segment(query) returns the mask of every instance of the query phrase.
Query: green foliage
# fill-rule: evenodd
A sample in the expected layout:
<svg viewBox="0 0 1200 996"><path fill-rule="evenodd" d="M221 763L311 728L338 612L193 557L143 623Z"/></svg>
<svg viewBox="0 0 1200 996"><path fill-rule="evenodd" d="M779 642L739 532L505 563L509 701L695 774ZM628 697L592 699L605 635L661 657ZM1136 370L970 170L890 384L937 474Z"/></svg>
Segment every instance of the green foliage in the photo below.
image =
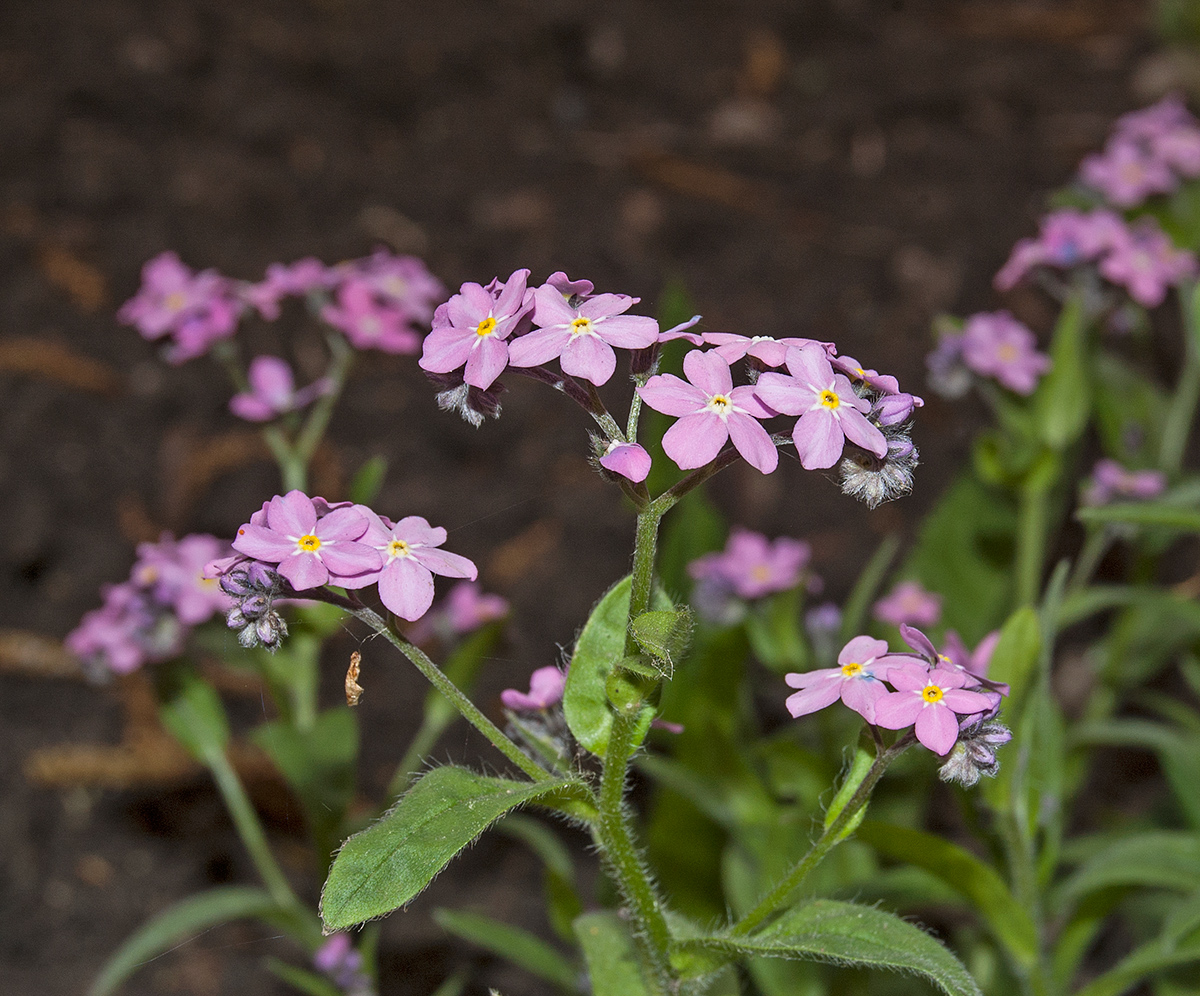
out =
<svg viewBox="0 0 1200 996"><path fill-rule="evenodd" d="M575 931L587 966L592 996L650 996L651 990L647 988L635 944L627 923L611 910L584 914L575 921Z"/></svg>
<svg viewBox="0 0 1200 996"><path fill-rule="evenodd" d="M552 983L565 993L580 993L579 972L572 961L556 949L529 932L477 913L439 909L432 916L442 928L521 967L531 974Z"/></svg>
<svg viewBox="0 0 1200 996"><path fill-rule="evenodd" d="M88 996L106 996L114 991L140 967L180 943L214 926L237 919L254 918L267 920L285 928L290 925L290 914L278 906L267 891L259 888L239 886L223 886L191 896L168 908L140 928L109 958L101 972L88 991Z"/></svg>
<svg viewBox="0 0 1200 996"><path fill-rule="evenodd" d="M192 757L204 764L209 765L214 758L223 754L230 737L230 730L224 707L215 690L195 673L183 668L178 668L164 674L165 700L160 709L160 717L164 725Z"/></svg>
<svg viewBox="0 0 1200 996"><path fill-rule="evenodd" d="M1083 299L1078 292L1069 297L1056 325L1050 349L1051 369L1040 381L1030 401L1039 438L1055 451L1062 451L1077 440L1086 428L1091 408L1092 387L1089 373L1087 352L1089 324L1085 319Z"/></svg>
<svg viewBox="0 0 1200 996"><path fill-rule="evenodd" d="M681 661L689 646L694 622L691 610L685 606L679 609L663 610L654 610L643 613L631 621L630 626L633 637L640 649L650 657L662 678L671 679L677 662Z"/></svg>
<svg viewBox="0 0 1200 996"><path fill-rule="evenodd" d="M632 577L626 576L610 588L593 609L578 638L568 672L563 701L565 718L572 733L581 746L594 754L604 756L612 724L612 713L609 701L609 679L624 656ZM635 746L641 743L654 715L654 708L647 705L641 711ZM659 590L652 599L652 610L674 612L674 607Z"/></svg>
<svg viewBox="0 0 1200 996"><path fill-rule="evenodd" d="M378 497L386 477L388 466L388 459L382 455L374 455L362 464L352 478L349 488L348 497L351 502L371 506Z"/></svg>
<svg viewBox="0 0 1200 996"><path fill-rule="evenodd" d="M1016 964L1028 968L1037 959L1038 945L1036 930L1028 912L1014 897L1004 882L994 870L962 848L928 832L866 820L859 829L858 838L873 846L880 854L918 866L938 878L968 900Z"/></svg>
<svg viewBox="0 0 1200 996"><path fill-rule="evenodd" d="M349 838L335 858L322 894L321 915L327 930L345 929L389 913L415 898L448 862L500 816L522 804L539 800L564 787L566 781L519 782L479 775L462 768L447 766L435 768L418 781L387 814L367 829Z"/></svg>
<svg viewBox="0 0 1200 996"><path fill-rule="evenodd" d="M937 940L897 916L871 907L830 900L816 900L790 910L763 930L744 938L724 935L678 942L682 951L698 950L744 957L753 956L824 961L840 965L879 968L919 975L931 982L949 996L982 996L978 986L955 956Z"/></svg>

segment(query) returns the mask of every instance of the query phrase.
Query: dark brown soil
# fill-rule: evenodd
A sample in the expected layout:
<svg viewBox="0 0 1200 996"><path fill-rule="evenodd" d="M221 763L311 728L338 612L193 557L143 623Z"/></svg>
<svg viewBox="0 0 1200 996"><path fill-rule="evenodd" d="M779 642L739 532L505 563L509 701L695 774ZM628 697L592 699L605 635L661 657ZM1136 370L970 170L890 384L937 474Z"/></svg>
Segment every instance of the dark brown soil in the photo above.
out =
<svg viewBox="0 0 1200 996"><path fill-rule="evenodd" d="M228 534L279 484L226 408L227 386L208 360L170 369L113 312L135 290L142 261L170 247L192 265L257 279L271 260L362 256L380 242L420 255L450 287L528 266L539 279L557 268L655 304L668 280L683 281L711 328L826 338L919 391L931 316L999 306L989 280L1016 238L1031 231L1045 191L1066 180L1115 115L1151 97L1149 3L835 0L584 4L573 0L391 4L371 0L51 0L7 4L0 41L0 400L0 602L4 627L60 637L98 600L99 585L126 577L136 542L166 529ZM485 680L481 701L555 658L599 592L624 570L632 523L618 498L583 463L586 423L541 389L515 379L501 420L476 431L439 412L412 359L371 356L361 364L320 469L317 489L334 498L356 465L381 450L393 463L379 508L441 522L516 609L512 641ZM117 695L75 682L0 674L0 993L80 993L115 946L151 914L200 887L254 876L212 792L200 778L167 790L42 789L21 774L30 752L65 743L116 744L124 715ZM715 489L728 516L765 532L808 536L836 598L881 534L910 527L966 455L970 410L930 400L916 429L925 464L914 497L870 514L791 462L770 478L737 467ZM531 858L500 839L486 839L385 929L385 994L426 994L465 957L426 916L434 906L476 904L540 930ZM237 925L206 933L142 969L127 993L282 993L259 961L291 950L259 928ZM421 682L383 652L367 648L363 711L366 786L378 791L415 726ZM262 791L286 865L304 882L310 866L295 834L299 811ZM478 977L508 993L536 991L515 971L481 959ZM291 346L302 363L320 340L297 313ZM335 701L349 636L331 654L328 695ZM470 759L479 746L457 731L439 751ZM262 348L280 348L283 324L250 332Z"/></svg>

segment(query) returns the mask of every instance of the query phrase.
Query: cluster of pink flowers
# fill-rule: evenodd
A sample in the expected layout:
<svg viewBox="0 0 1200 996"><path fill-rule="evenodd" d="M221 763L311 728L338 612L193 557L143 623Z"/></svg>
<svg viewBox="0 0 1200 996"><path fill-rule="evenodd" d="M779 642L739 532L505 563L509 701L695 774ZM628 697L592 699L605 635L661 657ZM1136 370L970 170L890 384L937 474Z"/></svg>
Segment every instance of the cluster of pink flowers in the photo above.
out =
<svg viewBox="0 0 1200 996"><path fill-rule="evenodd" d="M838 667L785 675L787 685L800 690L786 698L786 706L794 718L823 709L839 699L873 725L895 731L912 725L918 742L941 756L947 756L961 737L985 727L998 712L1002 696L1008 693L1008 686L987 680L986 671L996 639L990 636L972 656L955 636L953 653L938 653L922 631L903 625L900 632L913 652L891 653L886 642L862 635L850 640L838 655ZM997 746L995 727L986 732Z"/></svg>
<svg viewBox="0 0 1200 996"><path fill-rule="evenodd" d="M541 287L528 287L529 270L522 269L486 285L467 283L434 313L432 333L426 338L419 365L443 388L438 403L479 425L485 415L498 415L499 377L507 367L523 369L565 391L576 378L597 386L607 383L616 369L616 348L631 350L631 369L648 371L660 344L680 337L711 351L693 350L683 358L684 379L668 373L650 376L636 388L641 400L652 409L678 418L663 437L664 452L684 471L707 465L730 443L745 460L765 474L778 465L777 444L762 423L780 416L798 416L790 434L805 469L826 469L841 461L846 440L866 452L872 473L897 460L906 463L904 473L890 475L888 487L857 486L855 492L875 503L908 489L917 456L904 424L922 399L900 391L896 378L862 368L854 358L838 356L834 344L796 337L780 338L689 331L699 317L662 332L652 318L626 314L640 300L626 295L594 293L593 283L555 272ZM650 455L637 443L614 437L598 447L597 461L603 468L637 483L650 471ZM731 365L742 359L748 364L751 383L734 387ZM561 373L543 366L557 359Z"/></svg>
<svg viewBox="0 0 1200 996"><path fill-rule="evenodd" d="M256 356L250 363L247 375L249 390L235 394L230 400L229 407L234 414L248 421L268 421L282 414L299 410L330 391L332 386L328 378L321 378L304 388L297 390L292 369L286 361L276 356Z"/></svg>
<svg viewBox="0 0 1200 996"><path fill-rule="evenodd" d="M1200 177L1200 123L1189 112L1180 97L1172 95L1149 107L1126 115L1118 119L1102 153L1087 156L1081 164L1080 175L1085 184L1102 193L1109 202L1123 209L1136 207L1151 196L1173 192L1183 179Z"/></svg>
<svg viewBox="0 0 1200 996"><path fill-rule="evenodd" d="M982 377L993 378L1004 387L1019 394L1028 395L1033 392L1041 376L1051 368L1051 358L1036 350L1036 339L1032 331L1006 311L990 313L977 313L966 320L960 332L943 332L936 349L926 358L931 382L936 389L950 396L962 394L967 384L956 374L960 368Z"/></svg>
<svg viewBox="0 0 1200 996"><path fill-rule="evenodd" d="M394 523L364 505L347 502L330 503L295 490L283 496L275 496L239 528L232 546L238 555L212 562L207 569L208 576L221 577L248 560L271 566L297 593L329 585L355 590L377 584L380 599L388 609L407 622L419 619L428 611L434 599L434 575L475 580L476 566L465 557L440 549L447 537L446 529L432 526L421 516L408 516Z"/></svg>
<svg viewBox="0 0 1200 996"><path fill-rule="evenodd" d="M1167 485L1166 475L1156 470L1130 471L1113 459L1101 459L1094 466L1091 478L1084 486L1082 498L1084 504L1095 506L1106 505L1118 499L1146 500L1157 496L1165 490Z"/></svg>
<svg viewBox="0 0 1200 996"><path fill-rule="evenodd" d="M1146 307L1155 307L1163 302L1168 288L1197 273L1197 263L1193 254L1175 247L1153 218L1143 217L1129 225L1113 211L1102 209L1085 212L1062 208L1043 217L1038 238L1019 240L1006 263L995 277L995 286L1001 290L1009 290L1038 266L1065 270L1093 264L1101 276L1111 283L1124 288L1133 300Z"/></svg>
<svg viewBox="0 0 1200 996"><path fill-rule="evenodd" d="M129 673L145 664L167 660L182 653L190 629L231 608L231 599L218 588L217 581L204 578L204 567L229 547L211 535L193 534L177 540L165 533L157 543L140 543L137 558L128 581L104 588L102 608L88 612L64 641L67 648L97 672Z"/></svg>
<svg viewBox="0 0 1200 996"><path fill-rule="evenodd" d="M183 264L174 252L165 252L144 264L140 289L118 312L119 321L135 327L147 340L170 339L165 357L174 364L204 355L216 342L233 337L243 316L253 310L269 321L279 318L281 302L288 297L308 297L315 311L329 324L341 330L355 347L409 355L419 351L421 336L417 328L431 320L434 303L444 297L444 289L417 258L393 255L382 248L369 257L330 267L311 257L290 264L272 263L261 282L236 281L210 269L196 273Z"/></svg>

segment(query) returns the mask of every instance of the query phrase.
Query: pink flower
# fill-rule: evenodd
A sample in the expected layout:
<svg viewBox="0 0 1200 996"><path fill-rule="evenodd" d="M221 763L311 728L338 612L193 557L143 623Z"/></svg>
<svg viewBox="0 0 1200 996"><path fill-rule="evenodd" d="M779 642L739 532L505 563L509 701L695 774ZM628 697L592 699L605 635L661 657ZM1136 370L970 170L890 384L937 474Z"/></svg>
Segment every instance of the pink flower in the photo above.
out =
<svg viewBox="0 0 1200 996"><path fill-rule="evenodd" d="M523 693L515 689L506 689L501 692L501 700L505 708L515 711L532 711L548 709L561 701L565 687L566 675L555 666L547 666L534 671L531 676L529 693Z"/></svg>
<svg viewBox="0 0 1200 996"><path fill-rule="evenodd" d="M296 391L291 367L281 358L270 356L258 356L251 361L248 371L249 391L236 394L230 400L229 407L234 414L248 421L267 421L281 414L303 408L317 398L329 392L333 387L328 379L322 377L302 390Z"/></svg>
<svg viewBox="0 0 1200 996"><path fill-rule="evenodd" d="M142 285L137 294L123 305L118 313L118 320L137 328L144 338L153 341L168 335L173 341L167 353L168 362L179 363L203 355L214 342L232 336L237 327L240 310L232 282L212 269L196 274L183 264L174 252L165 252L145 263L142 272Z"/></svg>
<svg viewBox="0 0 1200 996"><path fill-rule="evenodd" d="M368 529L368 520L357 508L341 507L333 509L319 518L315 501L296 489L283 496L276 496L268 503L264 525L249 523L242 525L233 544L235 550L264 563L278 565L278 571L297 592L329 583L353 587L358 577L380 571L382 560L378 550L360 541Z"/></svg>
<svg viewBox="0 0 1200 996"><path fill-rule="evenodd" d="M608 444L604 453L599 459L600 465L606 469L636 483L644 481L650 472L652 462L649 453L639 444L622 443L618 441L613 441Z"/></svg>
<svg viewBox="0 0 1200 996"><path fill-rule="evenodd" d="M803 467L807 469L821 469L834 466L841 457L846 439L879 457L885 456L889 447L882 433L866 419L865 413L870 411L870 402L856 395L847 377L835 374L823 348L789 348L786 359L789 375L768 372L760 376L754 390L760 402L775 412L800 416L793 429L792 438Z"/></svg>
<svg viewBox="0 0 1200 996"><path fill-rule="evenodd" d="M365 506L353 506L370 523L360 542L376 550L382 559L382 568L354 582L353 587L360 587L377 581L381 601L391 611L401 618L411 622L419 619L430 609L434 595L433 575L474 580L477 576L477 568L468 558L438 548L447 540L447 531L441 527L433 527L421 516L408 516L393 525Z"/></svg>
<svg viewBox="0 0 1200 996"><path fill-rule="evenodd" d="M927 591L916 581L902 581L894 587L889 595L873 604L873 613L875 618L883 622L898 626L912 624L927 626L935 624L940 617L942 596Z"/></svg>
<svg viewBox="0 0 1200 996"><path fill-rule="evenodd" d="M1033 268L1039 266L1050 266L1067 269L1093 262L1109 251L1125 230L1124 221L1110 210L1099 209L1086 213L1073 209L1060 209L1042 217L1038 239L1022 239L1016 244L1010 258L993 280L998 290L1009 290Z"/></svg>
<svg viewBox="0 0 1200 996"><path fill-rule="evenodd" d="M433 304L445 293L441 283L431 275L419 259L408 256L394 256L386 250L378 250L371 256L343 266L338 271L341 281L337 291L337 303L328 305L322 311L322 317L333 326L342 330L353 345L361 349L375 349L394 354L412 354L417 352L421 342L420 326L430 321L433 315Z"/></svg>
<svg viewBox="0 0 1200 996"><path fill-rule="evenodd" d="M962 357L966 366L976 374L995 378L1001 385L1022 395L1033 393L1039 378L1051 367L1050 357L1036 351L1036 339L1031 331L1006 311L991 313L979 313L970 317L965 323L962 342Z"/></svg>
<svg viewBox="0 0 1200 996"><path fill-rule="evenodd" d="M533 294L525 292L529 270L521 269L513 272L505 283L494 282L487 289L476 283L463 283L459 292L435 312L433 330L425 340L419 366L433 373L449 373L465 365L464 380L466 384L483 389L489 388L508 363L509 347L504 340L518 328L518 324L533 310Z"/></svg>
<svg viewBox="0 0 1200 996"><path fill-rule="evenodd" d="M991 658L1000 637L1000 631L996 630L986 635L977 646L974 652L969 651L956 630L947 630L944 639L944 654L940 657L955 667L968 673L978 679L986 678Z"/></svg>
<svg viewBox="0 0 1200 996"><path fill-rule="evenodd" d="M241 294L243 299L257 309L264 318L275 321L280 315L280 300L289 296L302 296L316 290L325 290L337 280L337 271L313 257L307 257L290 264L272 263L267 267L264 279L260 283L242 285Z"/></svg>
<svg viewBox="0 0 1200 996"><path fill-rule="evenodd" d="M519 367L536 366L558 357L563 373L586 379L597 385L605 384L615 371L616 357L612 347L642 349L658 341L658 323L652 318L623 314L641 299L623 295L602 294L589 297L572 305L555 286L547 284L534 291L533 322L537 329L509 342L509 364Z"/></svg>
<svg viewBox="0 0 1200 996"><path fill-rule="evenodd" d="M778 464L778 453L769 435L757 420L774 415L756 396L754 387L746 386L733 388L730 367L719 355L693 350L684 357L683 367L687 382L671 374L654 375L644 386L637 389L644 402L653 409L680 418L663 436L663 449L681 469L695 469L712 461L730 438L743 458L762 473L771 473Z"/></svg>
<svg viewBox="0 0 1200 996"><path fill-rule="evenodd" d="M822 709L839 699L870 723L875 723L875 703L888 692L883 680L894 663L884 656L888 653L887 642L859 635L847 643L838 656L838 667L785 675L785 681L790 687L802 690L787 697L785 704L792 716L796 718Z"/></svg>
<svg viewBox="0 0 1200 996"><path fill-rule="evenodd" d="M1155 497L1166 489L1167 482L1164 473L1154 470L1129 471L1112 459L1101 459L1094 467L1091 480L1085 485L1083 499L1085 504L1096 506L1108 504L1116 498L1147 499Z"/></svg>
<svg viewBox="0 0 1200 996"><path fill-rule="evenodd" d="M483 592L479 584L473 581L461 581L454 585L439 605L407 630L407 637L412 643L422 644L437 636L446 642L450 642L491 622L504 618L509 612L509 603L502 596Z"/></svg>
<svg viewBox="0 0 1200 996"><path fill-rule="evenodd" d="M783 536L771 542L765 535L734 526L723 551L704 555L688 564L688 573L694 580L714 582L724 588L732 589L740 598L754 599L796 587L811 559L811 546L803 541Z"/></svg>
<svg viewBox="0 0 1200 996"><path fill-rule="evenodd" d="M844 374L850 379L862 382L871 390L888 395L899 395L898 379L891 375L882 375L872 369L864 369L854 357L844 356L830 356L830 363L833 369Z"/></svg>
<svg viewBox="0 0 1200 996"><path fill-rule="evenodd" d="M975 684L974 679L964 671L943 667L927 670L916 663L890 667L886 680L897 690L881 696L875 701L875 724L886 729L900 729L915 724L915 733L919 742L939 755L945 756L959 738L959 717L989 712L994 701L985 694L964 689L964 685Z"/></svg>
<svg viewBox="0 0 1200 996"><path fill-rule="evenodd" d="M1123 286L1134 300L1146 307L1154 307L1162 303L1168 286L1175 285L1196 272L1196 259L1191 253L1176 249L1169 238L1152 219L1147 217L1139 220L1136 227L1126 230L1121 238L1117 239L1112 250L1099 264L1100 273L1111 282Z"/></svg>
<svg viewBox="0 0 1200 996"><path fill-rule="evenodd" d="M778 339L768 336L747 336L734 333L718 332L707 332L702 335L703 342L718 346L714 351L731 365L746 356L750 356L769 367L779 367L784 365L789 347L819 346L832 356L833 344L805 338L787 337Z"/></svg>
<svg viewBox="0 0 1200 996"><path fill-rule="evenodd" d="M1170 192L1178 186L1178 180L1166 162L1138 143L1118 138L1109 142L1103 154L1093 154L1084 158L1081 168L1081 176L1085 183L1104 194L1109 202L1123 208L1135 207L1151 195Z"/></svg>
<svg viewBox="0 0 1200 996"><path fill-rule="evenodd" d="M190 534L176 541L169 533L164 533L157 543L143 543L138 545L138 559L130 575L137 585L152 592L155 602L172 610L186 626L196 626L230 607L230 600L220 589L216 579L204 577L204 569L207 564L229 549L229 544L206 534Z"/></svg>

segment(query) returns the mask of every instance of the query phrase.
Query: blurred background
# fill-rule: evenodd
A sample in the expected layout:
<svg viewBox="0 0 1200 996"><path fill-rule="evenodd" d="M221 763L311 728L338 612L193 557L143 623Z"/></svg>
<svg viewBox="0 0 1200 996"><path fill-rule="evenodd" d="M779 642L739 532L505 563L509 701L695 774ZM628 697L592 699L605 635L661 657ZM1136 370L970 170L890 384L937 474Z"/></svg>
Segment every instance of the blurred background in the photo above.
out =
<svg viewBox="0 0 1200 996"><path fill-rule="evenodd" d="M0 631L0 992L80 993L109 953L149 915L198 888L252 876L215 795L198 774L154 768L152 706L137 685L87 686L56 643L99 598L99 586L126 578L137 541L201 530L228 537L280 484L256 433L228 413L225 375L206 358L173 369L113 313L136 290L143 261L170 248L190 266L257 281L271 261L362 257L380 245L421 256L448 288L529 267L537 283L559 268L604 290L642 296L642 314L685 291L709 329L826 339L920 394L933 317L1006 306L1044 332L1051 314L1031 291L999 298L990 281L1016 239L1032 233L1048 190L1065 182L1119 114L1172 91L1200 88L1194 49L1200 14L1190 0L739 0L735 2L520 0L390 3L368 0L12 0L0 36ZM514 378L501 420L476 430L440 411L413 358L372 354L359 364L317 468L315 491L339 499L353 470L377 451L391 460L380 511L423 515L451 529L452 548L481 564L481 581L514 603L510 638L477 699L497 715L496 693L556 659L597 596L625 570L633 521L617 494L586 467L586 420L543 389ZM913 497L869 513L790 460L771 478L738 466L718 480L714 497L730 520L770 533L807 537L831 596L839 598L882 535L908 532L961 462L978 412L930 397L914 432L924 460ZM523 881L534 861L500 839L487 838L385 927L382 993L427 994L465 955L423 914L464 895L536 930L541 912ZM215 929L145 967L125 992L206 995L284 991L257 963L276 943L259 927ZM364 651L364 783L379 791L416 724L421 681L382 651ZM265 770L254 793L298 882L312 871L299 839L299 811ZM285 351L309 374L321 365L319 330L299 311L247 333L259 351ZM478 956L478 977L507 992L533 992L527 978ZM456 728L438 754L472 758L479 747ZM327 677L334 702L352 640L348 634ZM231 689L233 709L262 712L257 691Z"/></svg>

